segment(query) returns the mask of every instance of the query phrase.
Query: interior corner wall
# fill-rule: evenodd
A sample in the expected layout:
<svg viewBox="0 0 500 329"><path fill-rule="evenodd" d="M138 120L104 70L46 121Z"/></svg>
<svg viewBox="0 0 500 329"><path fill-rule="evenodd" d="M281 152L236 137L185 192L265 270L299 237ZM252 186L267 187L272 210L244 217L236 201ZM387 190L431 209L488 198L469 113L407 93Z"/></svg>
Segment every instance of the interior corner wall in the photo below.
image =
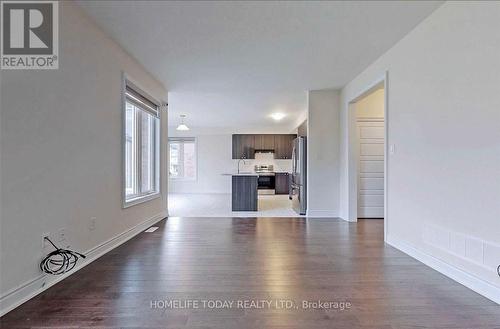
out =
<svg viewBox="0 0 500 329"><path fill-rule="evenodd" d="M297 135L300 136L307 137L307 128L308 124L306 119L305 121L300 124L297 128Z"/></svg>
<svg viewBox="0 0 500 329"><path fill-rule="evenodd" d="M387 72L388 113L386 118L388 126L388 144L395 146L395 154L388 154L388 196L387 241L469 287L500 303L500 279L495 270L500 263L500 206L499 197L500 175L500 62L497 57L500 52L500 2L446 2L405 37L346 86L341 94L341 216L347 219L349 206L348 166L349 102L360 94Z"/></svg>
<svg viewBox="0 0 500 329"><path fill-rule="evenodd" d="M338 217L339 213L339 173L340 167L339 156L339 138L340 140L339 128L340 94L338 90L315 90L308 93L308 109L307 130L308 134L307 151L307 174L307 188L308 192L307 211L308 216L315 217Z"/></svg>
<svg viewBox="0 0 500 329"><path fill-rule="evenodd" d="M42 251L42 234L49 231L57 244L82 252L99 250L99 246L109 246L118 241L148 220L163 218L167 210L165 147L161 149L162 167L162 197L124 209L122 207L122 113L122 71L155 98L166 101L167 93L163 86L116 43L103 33L73 1L60 1L59 6L60 61L58 70L2 70L1 75L1 211L0 298L2 312L32 296L56 277L43 276L38 267L41 259L50 249ZM162 113L162 143L166 146L167 134L166 113ZM55 238L62 228L65 232L65 242ZM94 231L89 226L91 216L97 218Z"/></svg>

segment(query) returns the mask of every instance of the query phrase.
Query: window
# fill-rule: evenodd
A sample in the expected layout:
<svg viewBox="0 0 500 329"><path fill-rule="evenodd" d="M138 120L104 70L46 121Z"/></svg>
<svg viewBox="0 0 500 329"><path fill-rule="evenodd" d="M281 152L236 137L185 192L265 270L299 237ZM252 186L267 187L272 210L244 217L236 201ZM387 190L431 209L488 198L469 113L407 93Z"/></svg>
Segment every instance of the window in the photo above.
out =
<svg viewBox="0 0 500 329"><path fill-rule="evenodd" d="M126 82L125 99L124 156L124 206L132 205L144 201L148 200L159 195L159 106L148 98L128 81Z"/></svg>
<svg viewBox="0 0 500 329"><path fill-rule="evenodd" d="M176 179L195 180L197 172L196 163L196 143L194 138L169 138L169 175L170 179Z"/></svg>

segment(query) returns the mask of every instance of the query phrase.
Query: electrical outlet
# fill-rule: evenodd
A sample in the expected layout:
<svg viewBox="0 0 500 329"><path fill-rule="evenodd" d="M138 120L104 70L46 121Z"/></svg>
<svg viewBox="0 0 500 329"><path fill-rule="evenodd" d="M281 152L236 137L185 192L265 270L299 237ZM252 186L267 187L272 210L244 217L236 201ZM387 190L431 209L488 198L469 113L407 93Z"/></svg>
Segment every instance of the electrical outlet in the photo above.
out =
<svg viewBox="0 0 500 329"><path fill-rule="evenodd" d="M91 217L89 223L89 230L93 231L94 230L96 229L96 222L97 218L95 217Z"/></svg>
<svg viewBox="0 0 500 329"><path fill-rule="evenodd" d="M396 149L395 144L390 144L389 149L389 153L392 155L394 155L396 151Z"/></svg>
<svg viewBox="0 0 500 329"><path fill-rule="evenodd" d="M50 238L50 232L43 232L41 236L41 246L43 250L49 246L50 246L50 242L45 239L46 238Z"/></svg>
<svg viewBox="0 0 500 329"><path fill-rule="evenodd" d="M62 229L59 229L58 234L58 241L61 242L66 240L66 232L64 228L60 228Z"/></svg>

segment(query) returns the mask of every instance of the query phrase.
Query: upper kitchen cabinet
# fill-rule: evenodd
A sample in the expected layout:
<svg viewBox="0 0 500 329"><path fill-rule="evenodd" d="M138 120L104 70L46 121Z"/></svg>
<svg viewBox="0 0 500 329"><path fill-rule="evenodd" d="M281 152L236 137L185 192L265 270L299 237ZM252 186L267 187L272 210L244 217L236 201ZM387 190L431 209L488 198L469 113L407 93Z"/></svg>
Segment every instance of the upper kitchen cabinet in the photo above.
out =
<svg viewBox="0 0 500 329"><path fill-rule="evenodd" d="M242 134L233 134L232 137L232 159L255 159L255 139L254 135Z"/></svg>
<svg viewBox="0 0 500 329"><path fill-rule="evenodd" d="M293 144L293 140L298 136L294 134L282 134L280 135L275 135L275 145L274 149L275 153L275 159L291 159L292 157Z"/></svg>
<svg viewBox="0 0 500 329"><path fill-rule="evenodd" d="M275 148L275 135L273 134L258 134L260 135L255 135L255 150L274 150Z"/></svg>
<svg viewBox="0 0 500 329"><path fill-rule="evenodd" d="M292 159L293 140L298 136L294 134L260 134L256 135L248 134L234 134L232 137L232 159L255 159L255 150L274 150L274 159Z"/></svg>

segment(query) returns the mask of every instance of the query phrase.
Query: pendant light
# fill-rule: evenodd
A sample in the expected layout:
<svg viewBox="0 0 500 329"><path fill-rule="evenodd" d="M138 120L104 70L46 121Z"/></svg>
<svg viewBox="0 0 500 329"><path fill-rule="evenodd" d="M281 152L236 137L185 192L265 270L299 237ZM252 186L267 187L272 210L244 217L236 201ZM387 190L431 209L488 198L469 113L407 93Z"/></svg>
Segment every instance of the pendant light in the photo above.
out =
<svg viewBox="0 0 500 329"><path fill-rule="evenodd" d="M186 115L180 115L181 119L181 123L177 126L176 130L183 131L188 131L190 129L184 122L184 117L185 119Z"/></svg>

